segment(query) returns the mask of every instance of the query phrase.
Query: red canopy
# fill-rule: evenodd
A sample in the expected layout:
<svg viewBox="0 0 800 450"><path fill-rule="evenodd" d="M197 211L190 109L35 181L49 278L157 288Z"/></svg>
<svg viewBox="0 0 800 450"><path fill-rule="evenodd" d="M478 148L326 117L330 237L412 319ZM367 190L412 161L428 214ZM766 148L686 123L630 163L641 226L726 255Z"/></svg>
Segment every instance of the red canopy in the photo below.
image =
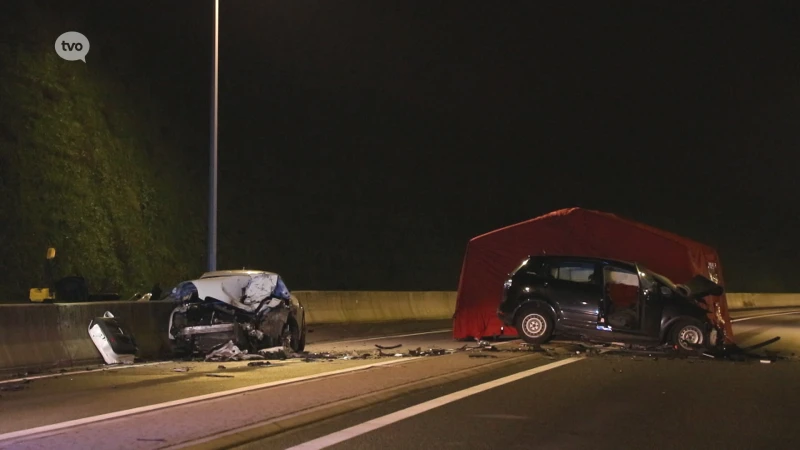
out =
<svg viewBox="0 0 800 450"><path fill-rule="evenodd" d="M719 256L715 249L683 237L608 213L578 208L571 208L557 211L523 222L493 231L471 239L463 262L454 317L454 335L455 339L484 337L499 335L502 324L495 315L502 293L502 287L508 273L514 270L526 256L542 254L591 256L636 262L679 283L687 282L698 273L724 286ZM707 297L707 303L712 306L719 302L729 339L733 337L724 293L721 297ZM516 335L516 330L507 327L504 334Z"/></svg>

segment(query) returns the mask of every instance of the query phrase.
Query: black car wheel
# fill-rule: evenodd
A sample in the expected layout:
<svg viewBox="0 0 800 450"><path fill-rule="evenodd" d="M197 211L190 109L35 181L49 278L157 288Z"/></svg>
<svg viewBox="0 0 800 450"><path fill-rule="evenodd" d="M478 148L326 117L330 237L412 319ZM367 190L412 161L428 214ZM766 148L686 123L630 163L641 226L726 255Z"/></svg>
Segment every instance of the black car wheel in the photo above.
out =
<svg viewBox="0 0 800 450"><path fill-rule="evenodd" d="M672 328L670 336L670 343L677 346L678 350L684 352L691 352L704 349L709 341L708 333L705 330L703 324L699 321L692 319L682 319L675 324Z"/></svg>
<svg viewBox="0 0 800 450"><path fill-rule="evenodd" d="M543 308L532 306L524 309L517 314L515 325L518 332L524 341L531 344L543 344L550 340L554 330L554 321L550 312Z"/></svg>
<svg viewBox="0 0 800 450"><path fill-rule="evenodd" d="M290 318L287 322L285 336L285 343L288 339L288 347L295 353L299 353L303 351L305 346L306 335L305 330L301 329L294 318Z"/></svg>
<svg viewBox="0 0 800 450"><path fill-rule="evenodd" d="M303 329L299 331L299 337L298 337L296 346L294 348L296 353L298 353L303 352L306 344L306 335L307 329Z"/></svg>

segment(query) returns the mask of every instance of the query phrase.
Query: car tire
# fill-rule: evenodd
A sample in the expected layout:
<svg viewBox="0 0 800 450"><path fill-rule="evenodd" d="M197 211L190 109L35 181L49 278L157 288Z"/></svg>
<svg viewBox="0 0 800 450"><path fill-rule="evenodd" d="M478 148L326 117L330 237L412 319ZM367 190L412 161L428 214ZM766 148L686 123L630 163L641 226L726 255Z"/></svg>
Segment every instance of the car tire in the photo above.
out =
<svg viewBox="0 0 800 450"><path fill-rule="evenodd" d="M297 345L295 351L296 353L300 353L303 352L306 344L306 337L307 331L305 328L301 330Z"/></svg>
<svg viewBox="0 0 800 450"><path fill-rule="evenodd" d="M288 321L288 325L290 336L290 346L291 350L295 353L299 353L303 351L305 347L305 340L306 334L304 329L301 329L294 318L292 318Z"/></svg>
<svg viewBox="0 0 800 450"><path fill-rule="evenodd" d="M521 310L516 316L515 325L519 335L524 341L530 344L540 345L549 341L553 334L555 326L555 322L551 312L545 308L540 306L530 306Z"/></svg>
<svg viewBox="0 0 800 450"><path fill-rule="evenodd" d="M709 335L702 323L695 319L679 319L671 329L669 337L669 343L674 346L680 353L690 353L706 349L709 343Z"/></svg>

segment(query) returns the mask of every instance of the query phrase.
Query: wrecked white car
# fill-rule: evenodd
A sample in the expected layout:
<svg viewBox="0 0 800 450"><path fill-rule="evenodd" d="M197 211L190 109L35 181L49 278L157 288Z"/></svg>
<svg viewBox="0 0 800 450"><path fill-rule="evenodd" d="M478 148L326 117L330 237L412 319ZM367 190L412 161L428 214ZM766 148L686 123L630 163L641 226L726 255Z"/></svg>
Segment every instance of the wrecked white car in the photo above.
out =
<svg viewBox="0 0 800 450"><path fill-rule="evenodd" d="M172 290L171 299L180 304L171 312L169 324L169 338L173 344L173 350L180 354L206 354L231 340L241 349L257 350L277 346L285 346L296 352L302 352L305 346L306 328L304 309L296 297L292 295L279 275L271 272L250 270L235 270L204 273L199 279L180 283Z"/></svg>

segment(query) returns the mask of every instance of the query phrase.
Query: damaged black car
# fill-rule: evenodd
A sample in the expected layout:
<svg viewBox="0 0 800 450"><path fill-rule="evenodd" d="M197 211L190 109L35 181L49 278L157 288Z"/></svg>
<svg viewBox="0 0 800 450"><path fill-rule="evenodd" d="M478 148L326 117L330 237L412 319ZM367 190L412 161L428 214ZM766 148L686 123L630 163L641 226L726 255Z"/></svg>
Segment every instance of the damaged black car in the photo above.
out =
<svg viewBox="0 0 800 450"><path fill-rule="evenodd" d="M251 270L205 272L199 279L183 282L174 288L170 296L171 300L180 304L171 312L168 329L174 352L178 354L206 354L232 340L239 348L255 351L269 347L282 346L295 352L303 352L307 332L304 308L297 298L290 292L279 275L271 272Z"/></svg>
<svg viewBox="0 0 800 450"><path fill-rule="evenodd" d="M694 351L700 348L710 348L721 344L724 332L724 324L714 320L703 299L710 295L717 296L722 294L723 288L710 280L699 275L686 284L677 285L664 276L653 272L635 263L598 258L547 255L529 257L513 272L505 283L497 315L505 325L514 327L527 343L542 344L555 337L574 337L590 341L672 345L679 350Z"/></svg>

